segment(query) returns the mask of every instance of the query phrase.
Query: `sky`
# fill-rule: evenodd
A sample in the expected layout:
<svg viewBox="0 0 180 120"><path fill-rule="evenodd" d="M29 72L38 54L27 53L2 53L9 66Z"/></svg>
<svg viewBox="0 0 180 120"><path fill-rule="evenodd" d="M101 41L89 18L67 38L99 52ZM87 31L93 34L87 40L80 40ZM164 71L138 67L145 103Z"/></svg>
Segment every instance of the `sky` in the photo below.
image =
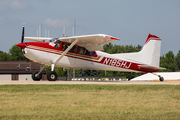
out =
<svg viewBox="0 0 180 120"><path fill-rule="evenodd" d="M36 37L39 26L42 22L42 36L48 35L44 32L49 30L49 37L63 37L63 28L65 27L67 37L73 35L74 18L76 21L76 35L104 34L110 35L116 37L121 40L113 42L113 44L124 45L130 45L137 46L138 44L143 46L148 35L150 33L157 36L161 38L162 43L161 48L161 55L165 55L168 51L172 51L176 55L180 48L180 36L179 38L180 30L180 0L0 0L0 51L9 52L9 49L15 44L19 43L21 41L22 27L25 22L25 36L30 37Z"/></svg>

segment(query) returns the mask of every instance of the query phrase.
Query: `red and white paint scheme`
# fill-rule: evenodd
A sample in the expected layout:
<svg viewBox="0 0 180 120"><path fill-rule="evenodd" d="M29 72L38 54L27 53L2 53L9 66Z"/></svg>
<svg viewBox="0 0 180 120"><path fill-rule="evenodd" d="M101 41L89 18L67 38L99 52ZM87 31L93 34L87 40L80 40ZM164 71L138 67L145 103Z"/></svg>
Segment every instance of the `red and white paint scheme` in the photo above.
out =
<svg viewBox="0 0 180 120"><path fill-rule="evenodd" d="M129 53L115 54L108 54L99 50L103 50L102 45L115 41L120 39L107 35L103 34L87 35L68 37L58 38L53 38L31 37L24 37L24 26L23 28L22 42L16 45L23 49L24 56L33 61L44 65L41 70L32 74L33 80L37 81L42 78L41 72L45 67L46 65L51 66L52 71L47 74L47 79L50 81L54 81L57 79L57 75L54 71L54 66L61 67L70 68L74 68L100 70L120 71L131 72L156 72L164 68L159 67L160 52L161 44L161 39L154 35L149 34L143 48L140 52ZM37 41L35 42L23 42L24 38L28 40ZM159 75L160 81L163 81L163 78Z"/></svg>

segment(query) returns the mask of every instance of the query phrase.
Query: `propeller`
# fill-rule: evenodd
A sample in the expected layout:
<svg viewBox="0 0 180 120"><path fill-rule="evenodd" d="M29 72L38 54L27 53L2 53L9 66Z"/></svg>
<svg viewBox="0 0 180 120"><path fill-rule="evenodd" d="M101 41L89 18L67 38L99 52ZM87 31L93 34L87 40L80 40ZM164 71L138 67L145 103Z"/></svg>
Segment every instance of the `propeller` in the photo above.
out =
<svg viewBox="0 0 180 120"><path fill-rule="evenodd" d="M21 43L16 44L16 45L21 48L21 52L23 48L24 49L26 46L26 44L24 42L24 34L25 28L25 24L23 24L22 35L21 39Z"/></svg>
<svg viewBox="0 0 180 120"><path fill-rule="evenodd" d="M24 41L24 34L25 24L23 24L22 34L21 43L25 42Z"/></svg>
<svg viewBox="0 0 180 120"><path fill-rule="evenodd" d="M20 68L20 64L22 56L22 51L23 53L22 49L24 48L24 44L22 44L24 41L24 36L25 24L23 24L22 35L21 39L21 43L17 44L17 46L21 48L21 53L19 59L19 66L17 66L18 71Z"/></svg>

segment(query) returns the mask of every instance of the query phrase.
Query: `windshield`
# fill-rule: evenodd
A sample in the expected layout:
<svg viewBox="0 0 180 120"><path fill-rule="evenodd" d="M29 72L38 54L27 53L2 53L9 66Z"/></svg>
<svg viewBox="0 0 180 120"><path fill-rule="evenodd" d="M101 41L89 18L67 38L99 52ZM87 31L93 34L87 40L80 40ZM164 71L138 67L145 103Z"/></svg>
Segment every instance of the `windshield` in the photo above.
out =
<svg viewBox="0 0 180 120"><path fill-rule="evenodd" d="M45 42L48 42L46 43L54 42L58 40L58 38L55 38L51 39Z"/></svg>
<svg viewBox="0 0 180 120"><path fill-rule="evenodd" d="M61 42L58 38L54 38L49 40L46 42L50 44L49 45L53 46L51 47L59 48L61 43Z"/></svg>

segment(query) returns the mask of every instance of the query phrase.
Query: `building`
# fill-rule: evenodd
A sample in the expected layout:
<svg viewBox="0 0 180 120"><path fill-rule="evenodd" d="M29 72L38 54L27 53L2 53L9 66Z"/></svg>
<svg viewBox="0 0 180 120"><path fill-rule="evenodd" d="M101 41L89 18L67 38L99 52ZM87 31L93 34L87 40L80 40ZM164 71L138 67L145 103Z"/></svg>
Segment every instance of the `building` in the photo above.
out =
<svg viewBox="0 0 180 120"><path fill-rule="evenodd" d="M31 75L34 71L39 71L41 66L41 64L33 62L33 61L22 60L20 61L0 61L0 80L32 80ZM42 80L47 80L46 76L46 72L45 70L41 73L43 73L42 78Z"/></svg>

